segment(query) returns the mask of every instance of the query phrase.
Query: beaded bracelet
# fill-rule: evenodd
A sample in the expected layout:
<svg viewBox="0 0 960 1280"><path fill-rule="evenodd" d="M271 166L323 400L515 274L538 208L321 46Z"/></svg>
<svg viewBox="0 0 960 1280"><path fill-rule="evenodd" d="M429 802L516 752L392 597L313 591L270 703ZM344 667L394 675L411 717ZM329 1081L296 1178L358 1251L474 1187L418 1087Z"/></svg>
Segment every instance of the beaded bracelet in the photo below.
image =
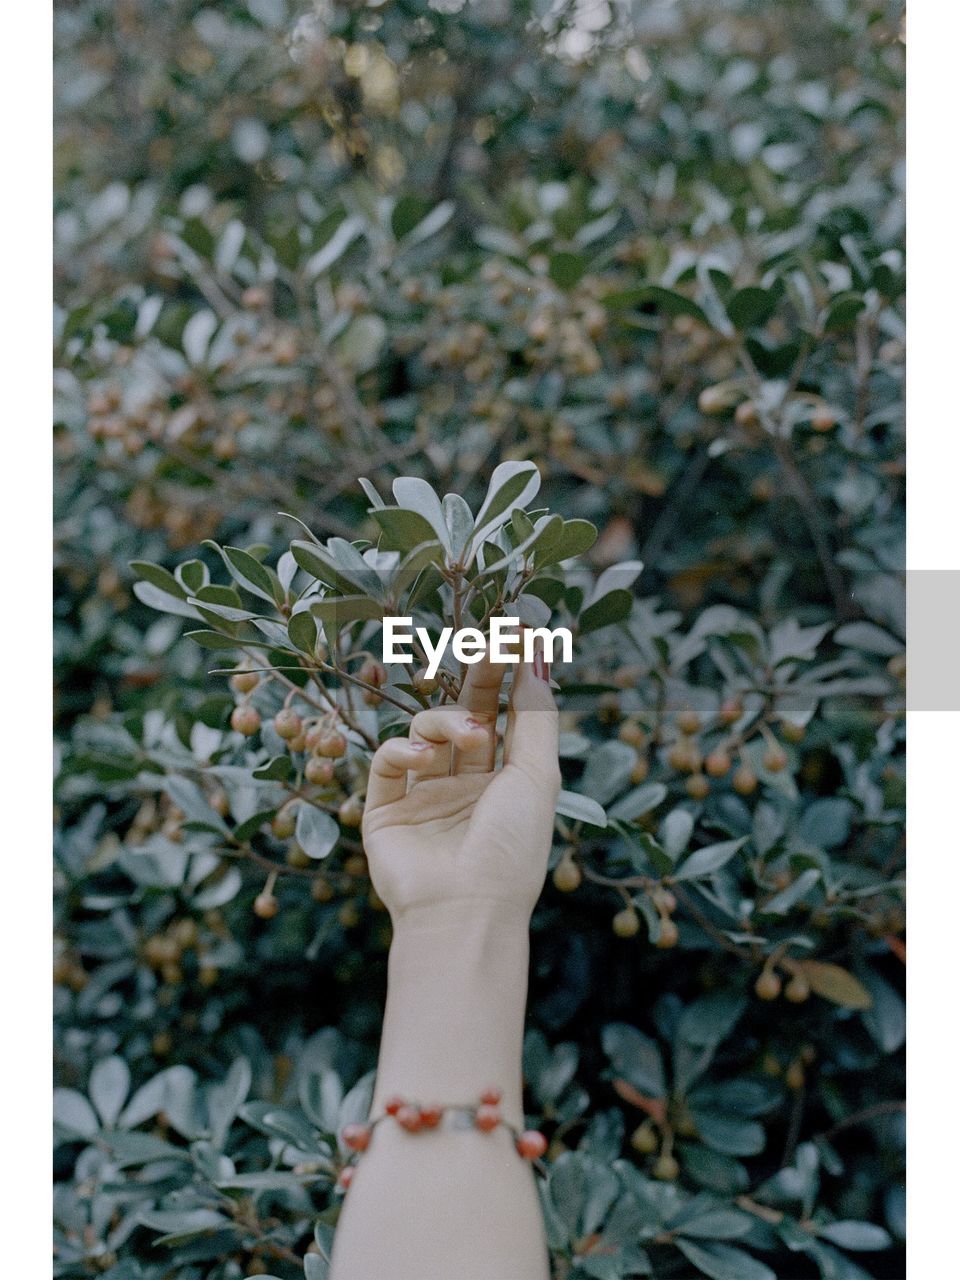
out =
<svg viewBox="0 0 960 1280"><path fill-rule="evenodd" d="M484 1090L476 1104L446 1106L417 1104L399 1097L391 1098L385 1105L384 1114L369 1122L349 1124L341 1131L342 1142L352 1153L337 1179L337 1189L344 1193L351 1184L359 1157L369 1147L374 1129L390 1117L405 1131L412 1134L437 1129L445 1117L456 1116L467 1122L463 1127L469 1126L485 1134L504 1127L512 1136L518 1154L530 1162L538 1161L547 1151L547 1138L537 1130L518 1130L503 1118L500 1108L503 1093L495 1087Z"/></svg>

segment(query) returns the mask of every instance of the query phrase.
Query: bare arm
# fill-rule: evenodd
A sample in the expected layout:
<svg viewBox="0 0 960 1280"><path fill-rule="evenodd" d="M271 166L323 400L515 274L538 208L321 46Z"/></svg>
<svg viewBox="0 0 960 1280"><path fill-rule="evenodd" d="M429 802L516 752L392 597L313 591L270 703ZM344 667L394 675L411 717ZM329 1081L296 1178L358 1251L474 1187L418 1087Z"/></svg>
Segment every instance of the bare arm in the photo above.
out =
<svg viewBox="0 0 960 1280"><path fill-rule="evenodd" d="M381 1116L390 1097L399 1096L427 1105L469 1105L489 1086L501 1088L504 1121L522 1128L521 1057L527 973L529 919L546 871L558 784L556 711L543 662L518 667L509 710L504 767L494 770L495 732L502 668L482 663L469 669L460 706L434 709L415 716L409 739L393 739L379 749L371 773L363 831L372 877L394 920L387 1003L372 1116ZM489 1133L443 1127L411 1136L391 1119L377 1126L369 1149L361 1158L336 1231L332 1280L547 1280L547 1253L533 1176L504 1126Z"/></svg>

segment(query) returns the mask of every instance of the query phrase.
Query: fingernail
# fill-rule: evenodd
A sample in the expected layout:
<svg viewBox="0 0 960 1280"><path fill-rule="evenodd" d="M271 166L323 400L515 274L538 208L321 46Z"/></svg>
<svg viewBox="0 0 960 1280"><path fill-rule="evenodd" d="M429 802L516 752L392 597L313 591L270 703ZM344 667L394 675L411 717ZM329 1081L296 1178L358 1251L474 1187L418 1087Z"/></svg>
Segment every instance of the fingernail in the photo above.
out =
<svg viewBox="0 0 960 1280"><path fill-rule="evenodd" d="M424 742L411 742L409 745L410 749L420 752L430 750L432 744Z"/></svg>
<svg viewBox="0 0 960 1280"><path fill-rule="evenodd" d="M472 717L468 717L465 721L465 723L468 727L473 728L483 729L487 727L484 723Z"/></svg>

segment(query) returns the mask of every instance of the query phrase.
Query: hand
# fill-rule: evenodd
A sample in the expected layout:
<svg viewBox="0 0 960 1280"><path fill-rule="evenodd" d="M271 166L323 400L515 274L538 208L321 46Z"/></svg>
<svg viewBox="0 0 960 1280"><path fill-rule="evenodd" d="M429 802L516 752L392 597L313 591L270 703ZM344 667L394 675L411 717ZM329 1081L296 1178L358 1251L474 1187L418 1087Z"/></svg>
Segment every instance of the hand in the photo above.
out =
<svg viewBox="0 0 960 1280"><path fill-rule="evenodd" d="M423 710L413 717L409 737L392 737L378 748L371 766L363 824L363 837L374 887L396 921L411 908L434 903L477 899L519 906L530 915L543 885L552 838L555 802L560 787L557 710L549 684L549 667L540 651L532 663L517 663L508 708L502 768L496 769L496 725L505 666L484 660L469 667L457 704Z"/></svg>

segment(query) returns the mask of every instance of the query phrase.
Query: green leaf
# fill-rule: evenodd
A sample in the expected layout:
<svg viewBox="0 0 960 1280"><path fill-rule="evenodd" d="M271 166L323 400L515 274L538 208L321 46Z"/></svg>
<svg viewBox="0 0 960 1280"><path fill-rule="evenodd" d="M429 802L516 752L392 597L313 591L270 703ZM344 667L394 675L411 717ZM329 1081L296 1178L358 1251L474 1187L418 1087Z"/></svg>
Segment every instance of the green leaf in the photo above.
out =
<svg viewBox="0 0 960 1280"><path fill-rule="evenodd" d="M683 1236L713 1240L724 1240L742 1237L750 1231L755 1221L749 1214L734 1209L718 1207L697 1213L691 1218L671 1224L671 1230Z"/></svg>
<svg viewBox="0 0 960 1280"><path fill-rule="evenodd" d="M636 763L636 750L614 738L597 745L589 755L578 789L602 805L606 804L622 791L629 782L630 775Z"/></svg>
<svg viewBox="0 0 960 1280"><path fill-rule="evenodd" d="M402 233L397 233L397 223L392 218L394 234L399 238L403 237L403 248L412 248L413 244L420 244L442 230L456 211L457 207L452 200L443 200ZM416 199L421 208L429 206L418 197L405 196L394 208L394 218L396 218L398 208L402 201ZM406 224L408 214L402 218L402 224Z"/></svg>
<svg viewBox="0 0 960 1280"><path fill-rule="evenodd" d="M210 579L208 567L201 561L194 559L180 564L175 571L176 580L190 595L194 595L205 586L209 584Z"/></svg>
<svg viewBox="0 0 960 1280"><path fill-rule="evenodd" d="M541 482L539 469L531 462L510 461L499 464L493 471L484 502L476 518L474 535L472 541L472 553L476 553L480 546L505 520L514 507L525 508L537 493Z"/></svg>
<svg viewBox="0 0 960 1280"><path fill-rule="evenodd" d="M422 544L437 541L436 531L430 521L416 511L398 507L386 507L371 509L371 514L381 530L380 546L381 550L396 550L402 553L410 552Z"/></svg>
<svg viewBox="0 0 960 1280"><path fill-rule="evenodd" d="M357 373L362 373L372 368L377 362L387 338L387 327L385 321L378 315L371 313L363 313L354 317L345 330L335 341L334 349L339 359Z"/></svg>
<svg viewBox="0 0 960 1280"><path fill-rule="evenodd" d="M746 843L747 837L737 839L703 847L695 851L673 874L674 880L683 881L709 876L713 874L727 863Z"/></svg>
<svg viewBox="0 0 960 1280"><path fill-rule="evenodd" d="M148 561L133 560L129 562L129 567L145 581L150 583L161 591L185 601L188 593L172 573L160 566Z"/></svg>
<svg viewBox="0 0 960 1280"><path fill-rule="evenodd" d="M603 828L607 827L607 816L602 806L590 797L566 790L561 790L557 798L555 809L556 815L587 823L592 826Z"/></svg>
<svg viewBox="0 0 960 1280"><path fill-rule="evenodd" d="M266 763L253 770L252 775L255 779L263 781L286 781L293 775L293 765L289 755L282 755L273 758Z"/></svg>
<svg viewBox="0 0 960 1280"><path fill-rule="evenodd" d="M755 286L748 286L735 291L726 303L727 314L737 329L746 330L763 324L773 315L779 300L780 292L775 289L767 289Z"/></svg>
<svg viewBox="0 0 960 1280"><path fill-rule="evenodd" d="M146 1164L162 1160L190 1161L189 1150L174 1145L149 1133L118 1131L101 1132L99 1139L111 1153L118 1166L123 1168Z"/></svg>
<svg viewBox="0 0 960 1280"><path fill-rule="evenodd" d="M757 912L761 915L784 915L794 907L809 891L820 878L820 871L816 868L809 868L804 871L789 885L765 903L758 903Z"/></svg>
<svg viewBox="0 0 960 1280"><path fill-rule="evenodd" d="M247 590L263 599L278 605L284 602L285 595L275 573L262 564L254 557L240 548L226 546L221 549L221 554L228 569L236 581ZM216 544L208 543L204 545L216 546Z"/></svg>
<svg viewBox="0 0 960 1280"><path fill-rule="evenodd" d="M624 621L629 617L632 610L634 598L632 592L623 588L611 591L582 610L578 620L578 629L581 636L586 635L607 626L614 625Z"/></svg>
<svg viewBox="0 0 960 1280"><path fill-rule="evenodd" d="M311 656L315 655L318 636L318 632L315 619L308 609L297 609L290 616L287 622L287 630L290 641L299 651Z"/></svg>
<svg viewBox="0 0 960 1280"><path fill-rule="evenodd" d="M246 1099L252 1083L252 1074L249 1062L241 1056L234 1061L222 1084L211 1086L207 1091L207 1108L213 1145L219 1150L223 1149L232 1123Z"/></svg>
<svg viewBox="0 0 960 1280"><path fill-rule="evenodd" d="M827 850L844 844L849 837L854 810L852 803L844 797L825 797L814 800L805 810L801 818L798 830L799 837L807 843L817 848Z"/></svg>
<svg viewBox="0 0 960 1280"><path fill-rule="evenodd" d="M358 482L370 502L372 507L381 508L385 505L377 490L370 480L364 477L359 477Z"/></svg>
<svg viewBox="0 0 960 1280"><path fill-rule="evenodd" d="M79 1137L93 1137L100 1127L97 1117L87 1098L77 1090L65 1088L56 1088L53 1092L53 1121L59 1128Z"/></svg>
<svg viewBox="0 0 960 1280"><path fill-rule="evenodd" d="M334 818L329 814L308 803L299 805L297 813L295 838L311 859L320 860L328 856L336 845L340 835L340 829Z"/></svg>
<svg viewBox="0 0 960 1280"><path fill-rule="evenodd" d="M449 532L440 498L429 484L421 478L405 476L394 479L392 488L394 496L399 507L412 511L427 521L433 531L424 541L439 540L441 544L449 547ZM386 508L374 508L381 511Z"/></svg>
<svg viewBox="0 0 960 1280"><path fill-rule="evenodd" d="M134 583L132 589L134 594L141 602L158 611L177 615L200 621L200 613L183 599L181 588L176 584L178 592L176 595L158 588L152 581L139 581Z"/></svg>
<svg viewBox="0 0 960 1280"><path fill-rule="evenodd" d="M185 637L193 640L202 647L211 650L235 650L239 643L236 637L228 636L212 630L197 630L185 632Z"/></svg>
<svg viewBox="0 0 960 1280"><path fill-rule="evenodd" d="M684 315L692 317L705 325L709 324L703 310L696 302L680 292L654 284L646 284L627 290L611 292L603 297L602 301L605 306L617 310L631 308L651 302L657 310L666 316L673 317Z"/></svg>
<svg viewBox="0 0 960 1280"><path fill-rule="evenodd" d="M668 793L667 787L661 782L646 782L630 791L613 805L609 811L610 818L628 822L633 821L651 811L663 802Z"/></svg>
<svg viewBox="0 0 960 1280"><path fill-rule="evenodd" d="M741 1249L725 1244L696 1244L679 1236L675 1242L680 1252L704 1274L712 1280L777 1280L776 1274L766 1265Z"/></svg>
<svg viewBox="0 0 960 1280"><path fill-rule="evenodd" d="M604 1027L601 1038L604 1051L610 1059L612 1068L616 1076L625 1080L644 1095L655 1098L666 1097L666 1082L660 1049L654 1041L630 1025L623 1023L611 1023Z"/></svg>
<svg viewBox="0 0 960 1280"><path fill-rule="evenodd" d="M904 1001L899 992L872 970L863 965L858 971L873 1003L871 1008L863 1011L862 1020L879 1048L885 1053L894 1053L904 1044L906 1036L906 1013Z"/></svg>
<svg viewBox="0 0 960 1280"><path fill-rule="evenodd" d="M583 255L567 251L558 251L550 254L548 271L550 278L561 288L565 290L572 289L581 279L586 271L587 263L586 259Z"/></svg>
<svg viewBox="0 0 960 1280"><path fill-rule="evenodd" d="M598 538L598 528L589 521L581 519L564 520L562 534L559 545L555 554L557 561L564 561L582 555L592 547Z"/></svg>
<svg viewBox="0 0 960 1280"><path fill-rule="evenodd" d="M130 1084L130 1071L124 1059L115 1055L97 1061L91 1072L89 1086L90 1097L105 1127L114 1125L128 1096Z"/></svg>
<svg viewBox="0 0 960 1280"><path fill-rule="evenodd" d="M674 860L684 852L692 835L694 826L694 817L689 809L678 807L672 810L663 818L658 831L659 840L666 853Z"/></svg>
<svg viewBox="0 0 960 1280"><path fill-rule="evenodd" d="M745 1010L747 1002L744 997L730 991L720 991L710 993L696 1000L685 1009L678 1023L677 1035L694 1047L714 1047L720 1044L730 1033Z"/></svg>
<svg viewBox="0 0 960 1280"><path fill-rule="evenodd" d="M730 1115L693 1107L692 1114L700 1140L708 1147L722 1154L734 1156L752 1156L761 1153L765 1146L765 1131L759 1123Z"/></svg>
<svg viewBox="0 0 960 1280"><path fill-rule="evenodd" d="M865 621L846 624L838 628L834 634L835 641L839 644L859 649L865 652L890 657L902 653L904 649L904 642L875 624Z"/></svg>
<svg viewBox="0 0 960 1280"><path fill-rule="evenodd" d="M308 613L328 627L337 630L353 622L360 620L380 620L383 616L382 606L375 600L366 595L357 595L335 596L331 595L312 600Z"/></svg>
<svg viewBox="0 0 960 1280"><path fill-rule="evenodd" d="M459 559L465 552L474 529L474 518L469 506L459 494L451 493L445 495L442 501L442 507L448 531L448 544L454 559Z"/></svg>
<svg viewBox="0 0 960 1280"><path fill-rule="evenodd" d="M304 274L309 281L326 271L339 260L354 241L365 229L363 219L355 215L344 217L324 245L308 259L304 266Z"/></svg>
<svg viewBox="0 0 960 1280"><path fill-rule="evenodd" d="M819 1228L819 1236L842 1248L854 1251L872 1251L885 1249L891 1246L892 1240L889 1234L883 1227L866 1221L848 1220L840 1220Z"/></svg>
<svg viewBox="0 0 960 1280"><path fill-rule="evenodd" d="M291 543L290 549L299 567L326 586L344 595L354 593L359 589L366 595L365 585L356 581L344 571L327 548L316 543L296 540Z"/></svg>
<svg viewBox="0 0 960 1280"><path fill-rule="evenodd" d="M862 295L852 292L846 292L837 295L833 298L823 315L821 327L824 333L843 332L852 329L857 318L864 309L866 304Z"/></svg>

